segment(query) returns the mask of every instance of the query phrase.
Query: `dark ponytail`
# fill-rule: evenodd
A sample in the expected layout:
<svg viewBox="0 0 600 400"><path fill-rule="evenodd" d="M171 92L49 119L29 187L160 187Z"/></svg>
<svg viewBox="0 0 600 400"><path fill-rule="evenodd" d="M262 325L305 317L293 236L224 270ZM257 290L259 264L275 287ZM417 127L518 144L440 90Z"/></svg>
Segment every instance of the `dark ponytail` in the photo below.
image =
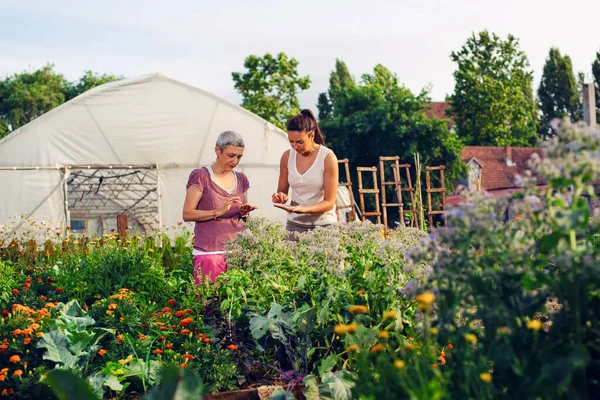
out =
<svg viewBox="0 0 600 400"><path fill-rule="evenodd" d="M317 122L316 118L311 110L307 109L303 109L299 114L291 118L287 123L287 131L296 131L301 132L303 131L307 133L314 132L314 142L320 145L324 145L324 138L320 129Z"/></svg>

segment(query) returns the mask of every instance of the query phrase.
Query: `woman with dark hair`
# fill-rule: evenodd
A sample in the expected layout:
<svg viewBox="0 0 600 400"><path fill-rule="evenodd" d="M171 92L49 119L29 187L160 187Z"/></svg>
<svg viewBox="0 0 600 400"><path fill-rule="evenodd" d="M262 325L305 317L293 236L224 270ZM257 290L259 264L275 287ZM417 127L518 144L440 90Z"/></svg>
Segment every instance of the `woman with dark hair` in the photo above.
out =
<svg viewBox="0 0 600 400"><path fill-rule="evenodd" d="M193 170L190 175L186 187L186 196L183 208L183 221L195 221L193 258L194 264L194 282L198 284L207 279L215 283L218 276L228 268L224 257L226 242L234 238L237 232L244 230L241 220L258 207L247 204L247 191L249 187L248 179L245 174L233 171L242 158L244 150L244 142L241 135L232 131L227 131L220 134L216 141L215 152L217 159L211 166Z"/></svg>
<svg viewBox="0 0 600 400"><path fill-rule="evenodd" d="M290 119L287 124L288 139L292 148L284 152L281 158L277 192L272 195L274 206L288 211L286 229L291 232L303 232L313 229L318 226L327 226L337 222L337 217L335 211L339 175L337 159L334 153L324 146L324 139L314 115L310 110L304 108L301 113ZM286 206L290 194L291 202Z"/></svg>

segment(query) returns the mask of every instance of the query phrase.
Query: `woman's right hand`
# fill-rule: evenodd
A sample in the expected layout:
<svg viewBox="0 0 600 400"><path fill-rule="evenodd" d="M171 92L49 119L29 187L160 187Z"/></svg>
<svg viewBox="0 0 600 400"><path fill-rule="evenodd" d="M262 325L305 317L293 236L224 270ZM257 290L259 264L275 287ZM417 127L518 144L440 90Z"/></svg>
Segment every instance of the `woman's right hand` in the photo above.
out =
<svg viewBox="0 0 600 400"><path fill-rule="evenodd" d="M233 204L241 204L240 198L238 197L231 197L225 202L224 206L217 210L217 216L220 217L227 213L231 208Z"/></svg>
<svg viewBox="0 0 600 400"><path fill-rule="evenodd" d="M284 204L288 201L288 195L282 192L277 192L279 193L273 193L272 197L272 201L273 203Z"/></svg>

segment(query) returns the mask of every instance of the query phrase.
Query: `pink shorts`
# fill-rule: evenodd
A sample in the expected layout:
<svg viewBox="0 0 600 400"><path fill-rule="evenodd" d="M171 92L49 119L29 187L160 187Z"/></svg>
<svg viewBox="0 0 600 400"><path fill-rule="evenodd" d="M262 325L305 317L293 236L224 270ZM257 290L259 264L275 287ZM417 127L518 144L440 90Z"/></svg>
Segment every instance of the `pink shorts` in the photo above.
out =
<svg viewBox="0 0 600 400"><path fill-rule="evenodd" d="M227 265L222 254L212 254L210 255L198 255L193 257L194 269L194 282L197 284L201 284L206 278L212 282L216 282L219 275L227 270ZM199 269L201 273L201 278L198 273Z"/></svg>

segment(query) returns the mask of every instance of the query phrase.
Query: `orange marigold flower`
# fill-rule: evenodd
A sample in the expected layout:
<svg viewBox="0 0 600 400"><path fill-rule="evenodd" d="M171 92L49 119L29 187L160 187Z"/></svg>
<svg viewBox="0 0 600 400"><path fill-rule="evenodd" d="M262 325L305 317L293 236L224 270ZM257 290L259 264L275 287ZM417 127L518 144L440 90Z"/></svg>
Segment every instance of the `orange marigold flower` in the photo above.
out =
<svg viewBox="0 0 600 400"><path fill-rule="evenodd" d="M212 343L212 339L204 337L202 340L203 343Z"/></svg>
<svg viewBox="0 0 600 400"><path fill-rule="evenodd" d="M29 329L35 330L40 328L40 325L36 323L34 323L30 325Z"/></svg>
<svg viewBox="0 0 600 400"><path fill-rule="evenodd" d="M432 364L432 368L434 368L434 369L438 367L438 365L439 364L436 363Z"/></svg>
<svg viewBox="0 0 600 400"><path fill-rule="evenodd" d="M0 374L0 381L4 381L5 379L5 375L1 373Z"/></svg>
<svg viewBox="0 0 600 400"><path fill-rule="evenodd" d="M187 366L187 363L183 363L179 365L179 367L184 368L188 367Z"/></svg>
<svg viewBox="0 0 600 400"><path fill-rule="evenodd" d="M378 343L377 344L371 347L370 351L373 352L378 352L384 350L384 346L382 344Z"/></svg>
<svg viewBox="0 0 600 400"><path fill-rule="evenodd" d="M141 334L138 335L139 339L139 340L144 341L146 341L146 339L145 335Z"/></svg>
<svg viewBox="0 0 600 400"><path fill-rule="evenodd" d="M12 290L12 294L15 295L17 295L19 292L19 290L15 288L15 289Z"/></svg>
<svg viewBox="0 0 600 400"><path fill-rule="evenodd" d="M9 371L9 368L4 368L0 370L0 373L5 374Z"/></svg>
<svg viewBox="0 0 600 400"><path fill-rule="evenodd" d="M107 352L105 349L101 349L96 353L100 356L104 356Z"/></svg>
<svg viewBox="0 0 600 400"><path fill-rule="evenodd" d="M30 335L34 332L33 331L31 328L27 328L23 330L22 330L21 334L25 336Z"/></svg>
<svg viewBox="0 0 600 400"><path fill-rule="evenodd" d="M31 337L28 337L24 339L23 343L26 345L28 345L31 341L32 340Z"/></svg>
<svg viewBox="0 0 600 400"><path fill-rule="evenodd" d="M156 349L152 351L152 354L156 355L165 353L162 351L164 350L158 349Z"/></svg>
<svg viewBox="0 0 600 400"><path fill-rule="evenodd" d="M173 349L174 345L173 347L173 344L169 344L171 343L165 345L165 349L169 350Z"/></svg>
<svg viewBox="0 0 600 400"><path fill-rule="evenodd" d="M177 311L175 314L176 317L181 318L179 317L184 317L185 315L184 311Z"/></svg>
<svg viewBox="0 0 600 400"><path fill-rule="evenodd" d="M351 333L355 332L358 328L358 326L355 322L350 324L339 324L334 327L334 332L337 334L342 334Z"/></svg>
<svg viewBox="0 0 600 400"><path fill-rule="evenodd" d="M405 366L405 361L401 360L397 360L394 362L394 366L398 369L403 369Z"/></svg>
<svg viewBox="0 0 600 400"><path fill-rule="evenodd" d="M187 314L192 314L193 312L193 310L188 308L189 309L187 309L183 311Z"/></svg>
<svg viewBox="0 0 600 400"><path fill-rule="evenodd" d="M354 352L359 350L359 346L357 344L354 344L347 346L346 351L349 352Z"/></svg>
<svg viewBox="0 0 600 400"><path fill-rule="evenodd" d="M192 332L191 331L187 329L183 329L180 333L182 335L188 335Z"/></svg>
<svg viewBox="0 0 600 400"><path fill-rule="evenodd" d="M37 338L42 338L44 334L43 332L37 332L36 335Z"/></svg>
<svg viewBox="0 0 600 400"><path fill-rule="evenodd" d="M10 357L9 362L17 364L15 363L17 363L21 361L20 356L18 355L14 355Z"/></svg>
<svg viewBox="0 0 600 400"><path fill-rule="evenodd" d="M233 351L238 350L239 347L237 345L231 344L227 346L225 346L229 349Z"/></svg>
<svg viewBox="0 0 600 400"><path fill-rule="evenodd" d="M63 288L59 287L57 289L56 287L56 292L59 293L63 292L64 290Z"/></svg>
<svg viewBox="0 0 600 400"><path fill-rule="evenodd" d="M21 334L22 332L22 330L20 329L16 329L13 331L13 335L16 336Z"/></svg>
<svg viewBox="0 0 600 400"><path fill-rule="evenodd" d="M160 326L159 330L162 331L167 331L168 329L168 328L164 326Z"/></svg>
<svg viewBox="0 0 600 400"><path fill-rule="evenodd" d="M186 352L182 357L182 359L187 360L185 361L189 361L195 358L194 357L194 356Z"/></svg>
<svg viewBox="0 0 600 400"><path fill-rule="evenodd" d="M113 303L109 304L107 308L110 310L113 310L117 308L117 304Z"/></svg>
<svg viewBox="0 0 600 400"><path fill-rule="evenodd" d="M356 295L364 295L365 293L365 291L364 290L360 290L356 292Z"/></svg>
<svg viewBox="0 0 600 400"><path fill-rule="evenodd" d="M48 308L54 308L57 306L53 303L48 303L43 307Z"/></svg>
<svg viewBox="0 0 600 400"><path fill-rule="evenodd" d="M449 350L453 350L453 345L452 344L448 344L447 346Z"/></svg>
<svg viewBox="0 0 600 400"><path fill-rule="evenodd" d="M181 327L182 326L186 326L190 325L193 321L193 319L189 317L184 319L183 318L180 322Z"/></svg>
<svg viewBox="0 0 600 400"><path fill-rule="evenodd" d="M113 313L113 311L109 309L104 312L108 315L112 315Z"/></svg>
<svg viewBox="0 0 600 400"><path fill-rule="evenodd" d="M162 310L163 313L169 313L173 310L172 309L168 307L164 307Z"/></svg>
<svg viewBox="0 0 600 400"><path fill-rule="evenodd" d="M118 343L122 343L124 339L124 335L120 334L116 336L116 340Z"/></svg>
<svg viewBox="0 0 600 400"><path fill-rule="evenodd" d="M389 332L387 331L380 331L378 335L381 338L385 339L389 338Z"/></svg>
<svg viewBox="0 0 600 400"><path fill-rule="evenodd" d="M13 376L17 376L17 377L22 375L23 373L23 371L19 369L18 369L13 372Z"/></svg>
<svg viewBox="0 0 600 400"><path fill-rule="evenodd" d="M363 305L353 305L349 307L348 310L350 313L363 314L368 313L368 307Z"/></svg>
<svg viewBox="0 0 600 400"><path fill-rule="evenodd" d="M170 299L169 301L168 299L168 304L172 306L175 306L177 302L175 299Z"/></svg>

